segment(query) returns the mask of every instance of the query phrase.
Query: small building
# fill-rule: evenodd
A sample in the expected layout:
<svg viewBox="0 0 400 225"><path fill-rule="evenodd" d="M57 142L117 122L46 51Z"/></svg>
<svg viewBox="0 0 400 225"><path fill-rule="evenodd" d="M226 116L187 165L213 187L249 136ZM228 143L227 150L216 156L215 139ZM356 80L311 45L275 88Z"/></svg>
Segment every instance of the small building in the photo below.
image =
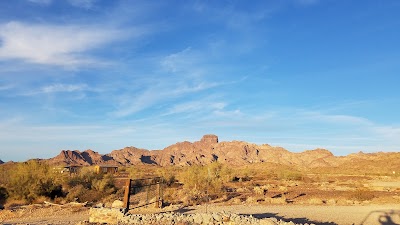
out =
<svg viewBox="0 0 400 225"><path fill-rule="evenodd" d="M104 165L96 165L95 167L95 171L97 174L104 173L114 174L118 172L118 166Z"/></svg>
<svg viewBox="0 0 400 225"><path fill-rule="evenodd" d="M67 172L71 174L76 174L81 170L82 166L74 165L67 165L69 166L64 166L64 169L60 172L62 173Z"/></svg>

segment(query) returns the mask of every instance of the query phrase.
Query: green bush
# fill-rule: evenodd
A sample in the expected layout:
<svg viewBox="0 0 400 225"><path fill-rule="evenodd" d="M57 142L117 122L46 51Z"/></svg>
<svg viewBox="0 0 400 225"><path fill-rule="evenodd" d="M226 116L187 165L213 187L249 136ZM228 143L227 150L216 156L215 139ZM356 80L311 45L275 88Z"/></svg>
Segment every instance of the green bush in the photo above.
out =
<svg viewBox="0 0 400 225"><path fill-rule="evenodd" d="M177 171L176 173L176 168L170 167L165 167L163 168L159 168L156 172L157 175L162 178L165 184L169 187L177 181L176 179Z"/></svg>
<svg viewBox="0 0 400 225"><path fill-rule="evenodd" d="M9 175L7 187L9 194L12 199L21 200L25 200L29 202L33 202L36 199L42 196L52 198L60 192L61 192L61 188L59 183L57 183L57 179L54 178L54 174L50 170L48 165L34 160L30 160L30 161L22 163L17 164L13 169L9 171Z"/></svg>
<svg viewBox="0 0 400 225"><path fill-rule="evenodd" d="M61 202L77 200L83 202L95 202L104 198L108 198L116 193L117 189L114 185L114 180L112 175L106 174L97 174L92 167L84 167L76 174L69 176L66 174L61 174L59 170L54 169L47 164L37 160L31 160L26 162L7 165L8 167L0 166L0 179L1 183L0 190L0 204L7 204L11 202L19 202L28 203L41 202L45 200L49 200Z"/></svg>
<svg viewBox="0 0 400 225"><path fill-rule="evenodd" d="M69 187L74 187L80 185L84 186L87 189L92 189L92 185L94 181L94 180L98 180L102 179L103 174L97 174L92 167L84 167L80 169L80 170L77 174L68 179L67 184Z"/></svg>
<svg viewBox="0 0 400 225"><path fill-rule="evenodd" d="M108 174L98 174L94 172L93 168L89 167L83 167L79 173L69 179L66 186L66 190L68 193L66 197L66 201L74 201L76 200L80 202L95 202L100 201L104 197L116 193L117 190L114 184L114 179L112 175Z"/></svg>
<svg viewBox="0 0 400 225"><path fill-rule="evenodd" d="M92 182L92 189L103 193L106 194L110 194L115 192L116 190L114 183L114 179L112 175L108 174L105 174L102 179L94 179Z"/></svg>
<svg viewBox="0 0 400 225"><path fill-rule="evenodd" d="M0 187L0 205L1 205L5 204L6 200L8 197L8 193L6 188L4 187Z"/></svg>
<svg viewBox="0 0 400 225"><path fill-rule="evenodd" d="M208 198L216 197L223 194L223 188L224 184L232 179L231 176L230 170L229 170L221 164L217 162L215 162L206 166L196 166L198 165L188 167L187 170L180 174L180 179L183 183L185 192L193 199L201 202L201 201L205 200L205 197L210 197Z"/></svg>

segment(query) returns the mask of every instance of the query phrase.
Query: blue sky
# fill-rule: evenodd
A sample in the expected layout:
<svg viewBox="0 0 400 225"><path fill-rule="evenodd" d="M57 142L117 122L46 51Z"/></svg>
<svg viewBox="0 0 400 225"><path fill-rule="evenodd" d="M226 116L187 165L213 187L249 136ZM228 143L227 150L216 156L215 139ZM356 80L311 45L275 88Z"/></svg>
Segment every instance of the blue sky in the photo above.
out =
<svg viewBox="0 0 400 225"><path fill-rule="evenodd" d="M19 161L31 158L51 158L64 149L75 150L91 149L103 153L129 146L158 150L182 140L197 141L203 134L216 133L222 141L240 140L261 144L266 143L296 152L320 147L328 149L336 155L345 155L356 152L400 151L400 41L400 1L394 0L379 1L311 0L253 1L187 1L16 0L0 2L0 159Z"/></svg>

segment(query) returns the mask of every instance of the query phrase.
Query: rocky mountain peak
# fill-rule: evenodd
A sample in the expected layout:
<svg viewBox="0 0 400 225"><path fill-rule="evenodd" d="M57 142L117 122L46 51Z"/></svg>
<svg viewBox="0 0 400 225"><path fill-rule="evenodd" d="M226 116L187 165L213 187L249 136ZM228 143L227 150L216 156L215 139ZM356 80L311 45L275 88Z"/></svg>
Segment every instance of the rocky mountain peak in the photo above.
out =
<svg viewBox="0 0 400 225"><path fill-rule="evenodd" d="M218 136L213 134L207 134L203 136L201 140L202 143L213 144L217 144L218 142Z"/></svg>

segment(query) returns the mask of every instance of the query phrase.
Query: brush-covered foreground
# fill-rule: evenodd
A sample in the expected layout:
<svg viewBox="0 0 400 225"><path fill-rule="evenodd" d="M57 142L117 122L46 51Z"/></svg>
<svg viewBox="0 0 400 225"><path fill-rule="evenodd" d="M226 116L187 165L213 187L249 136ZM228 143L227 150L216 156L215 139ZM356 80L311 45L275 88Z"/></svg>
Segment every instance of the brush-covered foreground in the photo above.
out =
<svg viewBox="0 0 400 225"><path fill-rule="evenodd" d="M143 208L133 209L129 213L160 213L164 212L197 213L225 211L242 215L250 215L261 218L277 218L283 221L293 221L297 223L332 224L350 224L359 223L365 220L373 222L363 224L379 224L382 219L392 220L400 216L399 204L400 196L400 178L396 173L376 170L367 170L363 171L346 168L303 169L268 163L260 163L234 167L215 162L205 166L172 167L163 167L148 165L121 168L117 174L97 174L92 167L84 167L76 174L62 173L45 163L32 160L24 163L3 164L0 168L0 204L6 209L0 211L0 222L5 223L70 224L74 224L88 217L88 211L86 207L75 208L44 205L44 201L64 205L69 202L87 202L87 206L103 205L110 207L114 200L123 198L123 184L127 178L133 179L160 176L165 180L163 195L165 205L163 209Z"/></svg>
<svg viewBox="0 0 400 225"><path fill-rule="evenodd" d="M43 162L32 160L24 163L4 164L0 167L1 176L0 181L0 204L8 208L15 206L46 201L57 203L64 203L73 201L86 202L90 204L103 203L109 204L116 199L122 199L124 190L122 188L125 179L129 178L134 179L158 176L163 177L165 182L163 195L165 204L170 205L180 204L187 206L207 203L224 204L267 204L338 205L394 204L400 201L400 178L397 174L377 171L366 171L362 172L344 168L329 168L301 170L297 168L275 164L260 163L237 167L233 167L215 162L205 166L163 167L147 165L121 168L117 174L96 174L92 167L85 167L77 174L63 174Z"/></svg>

